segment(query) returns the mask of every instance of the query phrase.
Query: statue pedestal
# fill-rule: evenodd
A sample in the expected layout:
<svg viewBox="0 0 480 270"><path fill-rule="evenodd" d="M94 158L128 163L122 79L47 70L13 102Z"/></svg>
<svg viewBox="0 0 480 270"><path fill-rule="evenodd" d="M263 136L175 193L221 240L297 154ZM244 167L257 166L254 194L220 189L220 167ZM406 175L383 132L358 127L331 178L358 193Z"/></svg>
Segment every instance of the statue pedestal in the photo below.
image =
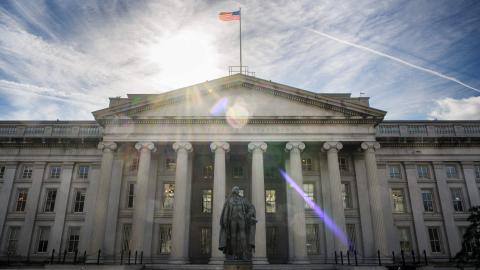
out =
<svg viewBox="0 0 480 270"><path fill-rule="evenodd" d="M224 270L252 270L252 262L250 261L242 261L226 260L224 263Z"/></svg>

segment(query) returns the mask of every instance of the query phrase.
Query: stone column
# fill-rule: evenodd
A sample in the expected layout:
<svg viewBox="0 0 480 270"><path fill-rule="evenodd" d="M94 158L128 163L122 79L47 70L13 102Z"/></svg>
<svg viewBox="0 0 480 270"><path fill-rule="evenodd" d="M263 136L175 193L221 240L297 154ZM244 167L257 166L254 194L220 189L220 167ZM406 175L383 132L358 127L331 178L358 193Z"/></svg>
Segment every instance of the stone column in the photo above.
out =
<svg viewBox="0 0 480 270"><path fill-rule="evenodd" d="M374 233L374 238L375 248L381 252L381 254L385 256L390 255L388 248L388 244L386 236L385 229L383 210L384 205L381 199L380 184L378 180L377 171L377 166L375 154L375 150L380 148L380 144L377 142L364 142L361 144L361 148L364 152L365 161L370 203L373 229Z"/></svg>
<svg viewBox="0 0 480 270"><path fill-rule="evenodd" d="M16 163L7 163L5 166L5 172L3 178L3 184L0 193L0 238L1 242L0 243L4 243L4 238L1 236L6 236L8 229L5 225L6 218L9 211L8 207L10 202L16 200L16 198L11 197L16 195L15 191L13 190L13 186L17 165Z"/></svg>
<svg viewBox="0 0 480 270"><path fill-rule="evenodd" d="M113 162L114 152L117 148L117 144L113 142L100 142L97 148L103 151L99 183L98 182L97 191L95 209L93 220L93 230L92 234L89 254L91 255L95 254L100 249L104 250L104 244L105 228L107 212L109 192Z"/></svg>
<svg viewBox="0 0 480 270"><path fill-rule="evenodd" d="M173 144L173 148L177 153L176 169L175 180L175 188L172 229L172 248L169 263L176 264L183 264L188 263L188 245L189 235L188 233L190 224L189 221L189 208L190 198L187 191L191 189L191 182L189 178L189 154L193 149L191 143L187 142L176 142Z"/></svg>
<svg viewBox="0 0 480 270"><path fill-rule="evenodd" d="M480 206L480 197L479 190L477 184L475 175L474 166L472 162L462 162L462 165L466 184L467 188L468 195L470 199L470 206Z"/></svg>
<svg viewBox="0 0 480 270"><path fill-rule="evenodd" d="M219 264L223 263L224 254L218 249L219 245L220 221L221 213L225 199L226 175L225 154L230 148L229 144L225 142L213 142L210 146L211 150L215 153L214 176L213 198L212 221L212 241L211 245L212 249L211 254L210 264Z"/></svg>
<svg viewBox="0 0 480 270"><path fill-rule="evenodd" d="M338 229L345 233L345 216L343 204L342 194L341 179L338 160L338 151L342 149L343 145L339 142L324 142L322 149L327 152L327 157L328 171L330 186L331 200L332 214L332 218L334 222ZM348 244L343 237L338 235L334 235L335 242L334 240L335 245L334 249L338 252L346 252L348 249Z"/></svg>
<svg viewBox="0 0 480 270"><path fill-rule="evenodd" d="M450 252L450 256L454 256L461 248L461 244L459 236L458 229L455 224L454 215L455 212L453 208L452 198L450 189L447 182L445 169L443 164L439 162L434 162L433 164L438 191L439 197L445 229L447 241Z"/></svg>
<svg viewBox="0 0 480 270"><path fill-rule="evenodd" d="M53 248L57 251L61 250L61 242L65 223L65 219L68 209L68 200L70 192L74 163L64 163L62 167L61 177L61 181L60 186L58 190L57 195L55 206L55 220L51 230L51 244L48 245L48 252L50 253Z"/></svg>
<svg viewBox="0 0 480 270"><path fill-rule="evenodd" d="M111 177L112 179L109 190L108 206L107 211L106 228L108 228L105 233L104 244L104 250L102 253L106 255L111 255L115 254L115 242L117 234L118 219L119 213L122 181L123 171L123 160L114 160L112 168L112 172Z"/></svg>
<svg viewBox="0 0 480 270"><path fill-rule="evenodd" d="M304 264L308 263L306 248L306 233L305 216L304 201L301 195L294 191L291 194L291 209L293 213L289 213L289 231L293 237L293 256L291 256L291 263L300 264ZM302 166L301 153L305 148L305 144L301 142L287 142L285 150L290 152L290 176L301 189L303 189L303 181Z"/></svg>
<svg viewBox="0 0 480 270"><path fill-rule="evenodd" d="M258 264L267 264L266 239L266 230L265 207L265 199L264 176L264 171L263 154L267 148L267 144L263 142L252 142L248 144L248 148L252 153L252 184L251 188L252 192L252 204L254 205L256 212L256 218L259 222L256 224L255 245L255 252L253 258L253 263Z"/></svg>
<svg viewBox="0 0 480 270"><path fill-rule="evenodd" d="M132 252L138 251L139 255L144 250L145 230L145 225L147 221L147 192L150 173L151 157L151 153L156 151L155 145L151 142L139 142L135 144L135 148L140 152L136 184L135 187L134 208L132 224Z"/></svg>

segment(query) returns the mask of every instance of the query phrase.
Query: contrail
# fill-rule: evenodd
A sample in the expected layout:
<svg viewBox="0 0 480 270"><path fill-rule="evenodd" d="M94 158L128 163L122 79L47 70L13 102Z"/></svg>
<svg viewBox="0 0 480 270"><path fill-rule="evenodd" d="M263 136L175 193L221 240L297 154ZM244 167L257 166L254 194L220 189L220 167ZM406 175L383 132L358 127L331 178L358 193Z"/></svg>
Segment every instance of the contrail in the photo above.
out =
<svg viewBox="0 0 480 270"><path fill-rule="evenodd" d="M459 84L465 87L480 93L480 89L471 86L461 81L456 78L452 77L446 75L430 69L426 68L413 64L401 59L381 52L361 45L355 44L351 42L341 39L335 37L330 35L313 29L305 28L307 30L335 41L366 51L370 52L377 55L387 58L405 65L431 74Z"/></svg>

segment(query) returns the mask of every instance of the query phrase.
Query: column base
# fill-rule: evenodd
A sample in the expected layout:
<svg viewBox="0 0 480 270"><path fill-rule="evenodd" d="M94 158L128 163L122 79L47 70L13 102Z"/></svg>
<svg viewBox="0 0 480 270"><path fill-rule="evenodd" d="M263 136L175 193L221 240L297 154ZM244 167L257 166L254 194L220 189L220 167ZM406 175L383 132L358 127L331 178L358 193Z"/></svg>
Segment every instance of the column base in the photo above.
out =
<svg viewBox="0 0 480 270"><path fill-rule="evenodd" d="M294 258L296 259L292 259L288 262L291 264L310 264L310 261L306 258Z"/></svg>
<svg viewBox="0 0 480 270"><path fill-rule="evenodd" d="M188 264L189 262L190 261L186 258L170 258L168 262L170 264L177 264L175 265Z"/></svg>
<svg viewBox="0 0 480 270"><path fill-rule="evenodd" d="M252 260L252 264L258 265L262 265L269 264L267 257L253 257Z"/></svg>
<svg viewBox="0 0 480 270"><path fill-rule="evenodd" d="M209 264L214 265L222 265L224 264L225 258L223 257L211 257L209 261Z"/></svg>

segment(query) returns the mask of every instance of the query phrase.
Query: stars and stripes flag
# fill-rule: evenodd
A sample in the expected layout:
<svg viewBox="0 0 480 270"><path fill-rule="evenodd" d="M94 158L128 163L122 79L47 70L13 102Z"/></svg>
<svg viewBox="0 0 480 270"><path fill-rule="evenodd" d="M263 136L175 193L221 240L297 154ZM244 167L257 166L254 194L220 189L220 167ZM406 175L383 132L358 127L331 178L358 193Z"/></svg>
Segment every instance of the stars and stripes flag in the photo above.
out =
<svg viewBox="0 0 480 270"><path fill-rule="evenodd" d="M227 21L240 20L240 15L241 17L240 10L237 11L229 12L220 12L218 16L219 16L219 19L223 21Z"/></svg>

